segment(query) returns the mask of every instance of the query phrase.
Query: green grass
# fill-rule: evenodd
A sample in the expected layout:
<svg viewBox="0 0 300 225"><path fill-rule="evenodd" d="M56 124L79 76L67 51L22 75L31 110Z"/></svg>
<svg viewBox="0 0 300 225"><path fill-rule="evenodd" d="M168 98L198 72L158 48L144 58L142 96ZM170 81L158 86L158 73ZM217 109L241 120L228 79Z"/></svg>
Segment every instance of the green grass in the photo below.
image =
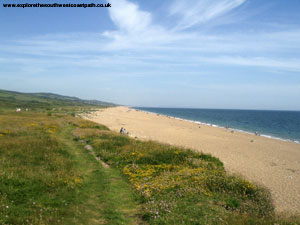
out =
<svg viewBox="0 0 300 225"><path fill-rule="evenodd" d="M84 146L73 140L72 132L78 126L89 126L88 122L67 115L63 116L48 116L44 113L30 112L17 113L13 112L0 116L0 155L1 159L0 170L0 224L136 224L139 219L136 197L131 188L119 171L113 168L104 169L94 157L85 150ZM94 129L107 130L104 126L96 125Z"/></svg>
<svg viewBox="0 0 300 225"><path fill-rule="evenodd" d="M150 141L146 142L135 140L111 131L106 127L77 117L78 113L85 113L97 109L89 105L69 105L67 100L65 107L63 104L57 105L57 99L44 99L39 96L34 97L17 93L0 92L0 224L148 224L300 224L300 216L289 217L284 215L275 215L269 191L240 177L227 174L221 161L213 156ZM27 104L31 101L35 101L29 111L17 113L14 107ZM103 168L100 162L96 160L97 155L111 167ZM92 152L84 149L87 144L93 147Z"/></svg>
<svg viewBox="0 0 300 225"><path fill-rule="evenodd" d="M88 106L91 107L101 107L114 106L114 104L93 100L84 100L74 97L65 96L49 93L23 93L11 91L0 90L0 109L10 109L22 107L23 109L28 108L31 110L51 110L54 108L66 108L67 106L70 108L78 107L85 108Z"/></svg>
<svg viewBox="0 0 300 225"><path fill-rule="evenodd" d="M273 208L268 191L249 182L239 177L227 175L221 162L214 157L204 154L199 154L187 149L183 149L171 146L159 144L154 142L146 142L136 141L127 137L114 134L102 133L96 140L91 137L95 152L101 156L107 163L121 170L127 176L129 181L143 200L143 218L151 224L176 224L179 220L181 224L213 224L219 221L227 221L234 217L241 215L245 215L243 222L249 224L253 221L258 222L262 222L273 219Z"/></svg>
<svg viewBox="0 0 300 225"><path fill-rule="evenodd" d="M242 178L237 176L228 175L224 170L223 163L216 158L210 155L197 153L191 150L162 144L150 141L146 142L142 141L138 141L106 130L97 131L97 129L83 128L79 128L73 135L76 140L84 140L93 146L95 154L100 156L105 162L123 172L139 197L141 201L141 213L143 220L151 224L272 224L276 223L283 224L297 224L299 219L288 219L281 217L275 216L273 207L269 191Z"/></svg>

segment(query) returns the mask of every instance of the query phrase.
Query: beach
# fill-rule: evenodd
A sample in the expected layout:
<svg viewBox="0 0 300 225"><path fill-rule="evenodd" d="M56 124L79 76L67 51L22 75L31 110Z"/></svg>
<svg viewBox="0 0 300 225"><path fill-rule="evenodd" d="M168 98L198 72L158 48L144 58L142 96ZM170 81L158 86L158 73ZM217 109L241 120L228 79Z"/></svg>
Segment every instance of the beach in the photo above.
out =
<svg viewBox="0 0 300 225"><path fill-rule="evenodd" d="M240 175L255 183L265 186L270 190L275 207L276 212L295 213L300 213L300 144L292 142L268 138L224 128L214 127L207 125L194 123L157 114L149 113L125 107L114 107L101 110L89 114L81 115L85 118L104 125L115 131L119 132L120 128L124 127L131 137L143 140L153 140L168 144L180 146L204 153L208 153L219 158L224 164L226 170L231 173Z"/></svg>

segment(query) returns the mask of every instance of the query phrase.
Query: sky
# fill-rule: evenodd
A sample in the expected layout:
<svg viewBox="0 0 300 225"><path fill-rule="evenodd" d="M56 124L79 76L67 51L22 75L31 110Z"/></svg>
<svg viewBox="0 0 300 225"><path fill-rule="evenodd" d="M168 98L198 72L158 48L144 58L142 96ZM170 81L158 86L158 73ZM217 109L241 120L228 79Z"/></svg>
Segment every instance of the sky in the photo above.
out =
<svg viewBox="0 0 300 225"><path fill-rule="evenodd" d="M38 3L111 3L111 8L3 8L2 3L37 3L37 0L0 0L0 89L24 92L49 92L88 99L94 99L132 106L203 108L244 109L300 110L300 0L274 0L270 1L254 0L158 0L42 0Z"/></svg>

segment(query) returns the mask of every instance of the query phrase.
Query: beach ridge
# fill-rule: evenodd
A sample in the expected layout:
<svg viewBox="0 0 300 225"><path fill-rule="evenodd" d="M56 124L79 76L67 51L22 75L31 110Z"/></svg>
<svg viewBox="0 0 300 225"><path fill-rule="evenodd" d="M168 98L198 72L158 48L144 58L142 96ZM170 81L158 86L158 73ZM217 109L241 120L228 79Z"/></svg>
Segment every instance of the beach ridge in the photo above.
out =
<svg viewBox="0 0 300 225"><path fill-rule="evenodd" d="M200 152L209 153L219 158L224 163L226 170L232 173L239 174L254 182L261 184L268 188L271 192L277 212L295 212L300 213L300 191L298 187L300 186L300 145L294 142L290 142L258 136L241 132L233 132L227 129L218 127L213 127L202 124L201 125L184 120L181 120L157 114L149 113L121 106L100 110L88 115L87 119L106 125L112 130L119 131L121 127L125 127L131 137L146 140L152 140L193 149Z"/></svg>

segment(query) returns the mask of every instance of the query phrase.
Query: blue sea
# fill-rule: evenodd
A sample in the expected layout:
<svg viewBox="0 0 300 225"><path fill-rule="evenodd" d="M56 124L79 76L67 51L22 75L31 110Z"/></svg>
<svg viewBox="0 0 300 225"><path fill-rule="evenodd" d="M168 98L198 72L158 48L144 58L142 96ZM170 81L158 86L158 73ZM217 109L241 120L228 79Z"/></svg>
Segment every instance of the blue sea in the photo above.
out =
<svg viewBox="0 0 300 225"><path fill-rule="evenodd" d="M234 110L212 109L199 109L177 108L160 108L138 107L133 107L136 109L149 112L165 115L190 121L208 124L215 126L224 127L228 126L232 129L253 133L257 131L260 135L272 138L277 138L290 141L300 142L300 111L280 111L258 110Z"/></svg>

